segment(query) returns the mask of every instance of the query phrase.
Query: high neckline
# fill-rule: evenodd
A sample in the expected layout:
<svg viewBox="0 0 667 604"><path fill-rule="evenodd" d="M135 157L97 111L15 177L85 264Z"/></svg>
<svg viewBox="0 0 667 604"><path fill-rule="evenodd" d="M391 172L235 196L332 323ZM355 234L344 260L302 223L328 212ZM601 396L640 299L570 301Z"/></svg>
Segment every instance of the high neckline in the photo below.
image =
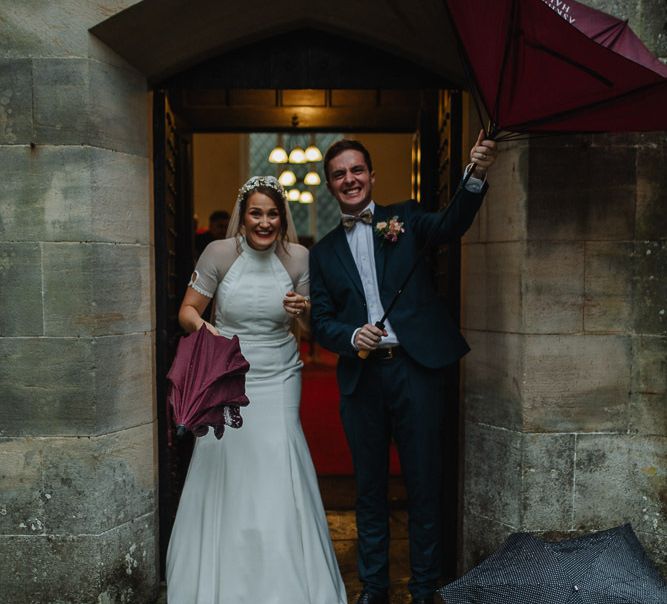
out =
<svg viewBox="0 0 667 604"><path fill-rule="evenodd" d="M242 251L252 256L261 257L265 257L275 252L277 240L272 243L269 247L263 250L259 250L252 247L248 242L245 236L241 236L241 247Z"/></svg>

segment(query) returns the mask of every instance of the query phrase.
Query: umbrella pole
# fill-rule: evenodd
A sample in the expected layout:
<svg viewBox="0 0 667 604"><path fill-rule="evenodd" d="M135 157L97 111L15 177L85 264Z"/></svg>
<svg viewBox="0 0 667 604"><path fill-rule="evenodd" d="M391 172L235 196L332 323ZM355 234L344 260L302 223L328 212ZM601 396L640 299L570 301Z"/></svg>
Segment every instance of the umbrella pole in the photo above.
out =
<svg viewBox="0 0 667 604"><path fill-rule="evenodd" d="M376 327L382 330L385 328L385 322L390 314L418 266L426 255L435 234L446 219L454 203L450 203L445 210L441 212L440 220L434 226L431 230L424 245L418 254L413 264L402 283L395 294L381 319L375 323ZM458 187L452 199L464 188L471 176L474 169L473 167L465 174ZM359 358L365 359L370 355L371 350L359 350L357 354Z"/></svg>

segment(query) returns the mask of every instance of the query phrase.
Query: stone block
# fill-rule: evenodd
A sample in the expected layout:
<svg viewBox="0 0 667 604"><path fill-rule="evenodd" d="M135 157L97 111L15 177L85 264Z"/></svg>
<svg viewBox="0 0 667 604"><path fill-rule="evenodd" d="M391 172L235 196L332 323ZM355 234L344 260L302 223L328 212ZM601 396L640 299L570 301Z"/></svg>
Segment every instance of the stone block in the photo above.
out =
<svg viewBox="0 0 667 604"><path fill-rule="evenodd" d="M526 210L529 148L527 142L520 144L502 152L489 174L490 187L484 202L486 210L482 224L481 236L482 240L493 242L521 241L526 239L527 234L526 223Z"/></svg>
<svg viewBox="0 0 667 604"><path fill-rule="evenodd" d="M483 516L466 511L463 523L463 555L459 570L461 574L468 571L496 551L510 534L517 531L518 527L504 524Z"/></svg>
<svg viewBox="0 0 667 604"><path fill-rule="evenodd" d="M150 202L147 161L140 157L91 147L71 146L40 146L34 147L0 147L0 156L4 169L4 185L0 195L0 239L36 241L96 241L138 243L150 243Z"/></svg>
<svg viewBox="0 0 667 604"><path fill-rule="evenodd" d="M151 422L155 416L155 410L153 402L154 366L153 352L154 344L151 332L130 335L96 338L93 342L95 365L95 408L96 412L95 433L100 434Z"/></svg>
<svg viewBox="0 0 667 604"><path fill-rule="evenodd" d="M636 263L633 242L589 242L585 242L585 302L583 315L585 331L593 333L625 333L631 328L633 299Z"/></svg>
<svg viewBox="0 0 667 604"><path fill-rule="evenodd" d="M636 175L635 169L636 153L635 148L604 148L592 147L585 141L580 147L553 147L531 145L529 165L529 182L527 216L527 230L529 239L586 240L632 240L634 233Z"/></svg>
<svg viewBox="0 0 667 604"><path fill-rule="evenodd" d="M523 407L525 430L532 432L579 432L626 431L628 423L627 415L631 380L631 341L629 337L617 336L545 336L527 336L524 362Z"/></svg>
<svg viewBox="0 0 667 604"><path fill-rule="evenodd" d="M0 574L0 589L6 601L15 604L31 604L37 602L70 603L152 602L156 600L159 577L157 570L157 522L155 516L151 513L100 535L52 536L48 535L27 537L18 535L0 537L0 563L4 571Z"/></svg>
<svg viewBox="0 0 667 604"><path fill-rule="evenodd" d="M582 311L584 287L584 245L580 242L529 241L525 245L524 269L521 276L521 293L522 331L530 333L577 333L582 331Z"/></svg>
<svg viewBox="0 0 667 604"><path fill-rule="evenodd" d="M41 252L39 243L21 243L17 242L5 243L0 242L0 307L3 311L0 315L0 336L19 336L42 335L44 330L43 321L42 280Z"/></svg>
<svg viewBox="0 0 667 604"><path fill-rule="evenodd" d="M32 66L30 60L22 59L0 59L0 144L10 145L22 143L27 145L32 139L33 133L32 110Z"/></svg>
<svg viewBox="0 0 667 604"><path fill-rule="evenodd" d="M521 492L522 486L521 465L522 451L521 434L507 430L465 422L464 481L464 506L466 513L487 518L497 522L515 527L520 526L521 516Z"/></svg>
<svg viewBox="0 0 667 604"><path fill-rule="evenodd" d="M652 531L646 532L635 530L636 535L646 551L650 559L663 577L667 577L667 536L663 533L657 533Z"/></svg>
<svg viewBox="0 0 667 604"><path fill-rule="evenodd" d="M657 436L667 434L667 337L649 336L638 336L633 339L632 387L629 411L629 432Z"/></svg>
<svg viewBox="0 0 667 604"><path fill-rule="evenodd" d="M5 513L0 516L0 533L26 536L99 534L152 511L156 504L156 465L153 448L153 423L97 437L0 439L0 460L17 465L3 471L3 507Z"/></svg>
<svg viewBox="0 0 667 604"><path fill-rule="evenodd" d="M34 98L34 122L36 142L51 144L86 144L143 156L147 156L146 87L145 80L137 72L98 62L81 59L34 59L33 64Z"/></svg>
<svg viewBox="0 0 667 604"><path fill-rule="evenodd" d="M465 336L472 350L463 360L462 370L464 389L466 418L472 422L502 427L511 430L521 430L522 422L522 391L524 343L524 337L520 335L473 331L466 331Z"/></svg>
<svg viewBox="0 0 667 604"><path fill-rule="evenodd" d="M562 530L571 526L572 518L572 506L574 483L574 470L575 436L570 434L549 435L528 433L523 435L523 455L522 466L523 482L521 530L528 531Z"/></svg>
<svg viewBox="0 0 667 604"><path fill-rule="evenodd" d="M667 336L667 239L661 241L637 241L635 249L636 258L635 285L635 291L633 303L633 321L635 333L659 335Z"/></svg>
<svg viewBox="0 0 667 604"><path fill-rule="evenodd" d="M667 172L664 168L667 163L667 145L664 140L664 134L660 133L660 139L646 144L639 148L637 152L637 192L636 225L635 238L641 240L655 240L664 239L667 229L667 214L664 210L667 187Z"/></svg>
<svg viewBox="0 0 667 604"><path fill-rule="evenodd" d="M576 529L597 530L631 521L634 530L667 537L667 526L664 503L664 490L667 479L667 439L663 437L648 437L635 435L592 434L577 436L576 455L576 482L574 504L574 520Z"/></svg>
<svg viewBox="0 0 667 604"><path fill-rule="evenodd" d="M43 243L45 335L64 336L109 335L151 330L152 317L150 296L151 286L150 251L148 247L136 245Z"/></svg>
<svg viewBox="0 0 667 604"><path fill-rule="evenodd" d="M487 255L485 243L463 243L461 248L461 324L464 329L481 330L487 330L487 278L488 272L486 262Z"/></svg>
<svg viewBox="0 0 667 604"><path fill-rule="evenodd" d="M95 383L96 361L91 340L74 338L0 338L0 357L4 360L0 365L0 389L2 396L0 407L3 419L0 436L37 436L91 434L95 428Z"/></svg>

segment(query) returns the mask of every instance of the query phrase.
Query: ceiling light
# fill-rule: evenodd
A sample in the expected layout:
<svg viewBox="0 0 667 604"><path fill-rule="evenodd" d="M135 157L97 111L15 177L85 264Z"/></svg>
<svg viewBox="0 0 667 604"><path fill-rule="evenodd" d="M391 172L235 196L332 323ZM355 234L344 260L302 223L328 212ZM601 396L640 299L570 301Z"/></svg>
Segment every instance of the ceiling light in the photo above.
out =
<svg viewBox="0 0 667 604"><path fill-rule="evenodd" d="M299 201L301 193L299 189L293 188L294 189L290 189L287 193L287 199L290 201L294 202Z"/></svg>
<svg viewBox="0 0 667 604"><path fill-rule="evenodd" d="M288 157L286 150L282 146L278 145L271 152L269 156L269 163L287 163Z"/></svg>
<svg viewBox="0 0 667 604"><path fill-rule="evenodd" d="M321 184L321 179L319 175L316 171L309 171L304 178L304 184L311 186L316 186Z"/></svg>
<svg viewBox="0 0 667 604"><path fill-rule="evenodd" d="M299 203L306 204L310 204L314 202L314 198L313 194L309 191L304 191L300 193L299 202Z"/></svg>
<svg viewBox="0 0 667 604"><path fill-rule="evenodd" d="M294 172L290 170L284 170L280 175L278 179L280 184L284 187L289 187L295 184L297 180L296 176Z"/></svg>
<svg viewBox="0 0 667 604"><path fill-rule="evenodd" d="M289 162L293 164L302 164L307 162L304 150L299 146L297 146L290 152L289 157Z"/></svg>
<svg viewBox="0 0 667 604"><path fill-rule="evenodd" d="M305 156L308 162L313 162L322 161L323 157L318 147L312 144L305 150Z"/></svg>

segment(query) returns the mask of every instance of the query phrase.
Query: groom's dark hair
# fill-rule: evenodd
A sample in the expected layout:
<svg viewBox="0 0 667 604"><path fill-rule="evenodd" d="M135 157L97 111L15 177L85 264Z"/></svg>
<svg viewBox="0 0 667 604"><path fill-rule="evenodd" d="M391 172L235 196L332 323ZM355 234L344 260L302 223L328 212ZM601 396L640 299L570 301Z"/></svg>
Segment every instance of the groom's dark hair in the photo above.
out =
<svg viewBox="0 0 667 604"><path fill-rule="evenodd" d="M329 147L324 156L324 163L326 179L329 180L329 162L346 150L352 150L359 151L363 156L369 172L373 171L371 156L369 152L361 142L351 139L341 139Z"/></svg>

